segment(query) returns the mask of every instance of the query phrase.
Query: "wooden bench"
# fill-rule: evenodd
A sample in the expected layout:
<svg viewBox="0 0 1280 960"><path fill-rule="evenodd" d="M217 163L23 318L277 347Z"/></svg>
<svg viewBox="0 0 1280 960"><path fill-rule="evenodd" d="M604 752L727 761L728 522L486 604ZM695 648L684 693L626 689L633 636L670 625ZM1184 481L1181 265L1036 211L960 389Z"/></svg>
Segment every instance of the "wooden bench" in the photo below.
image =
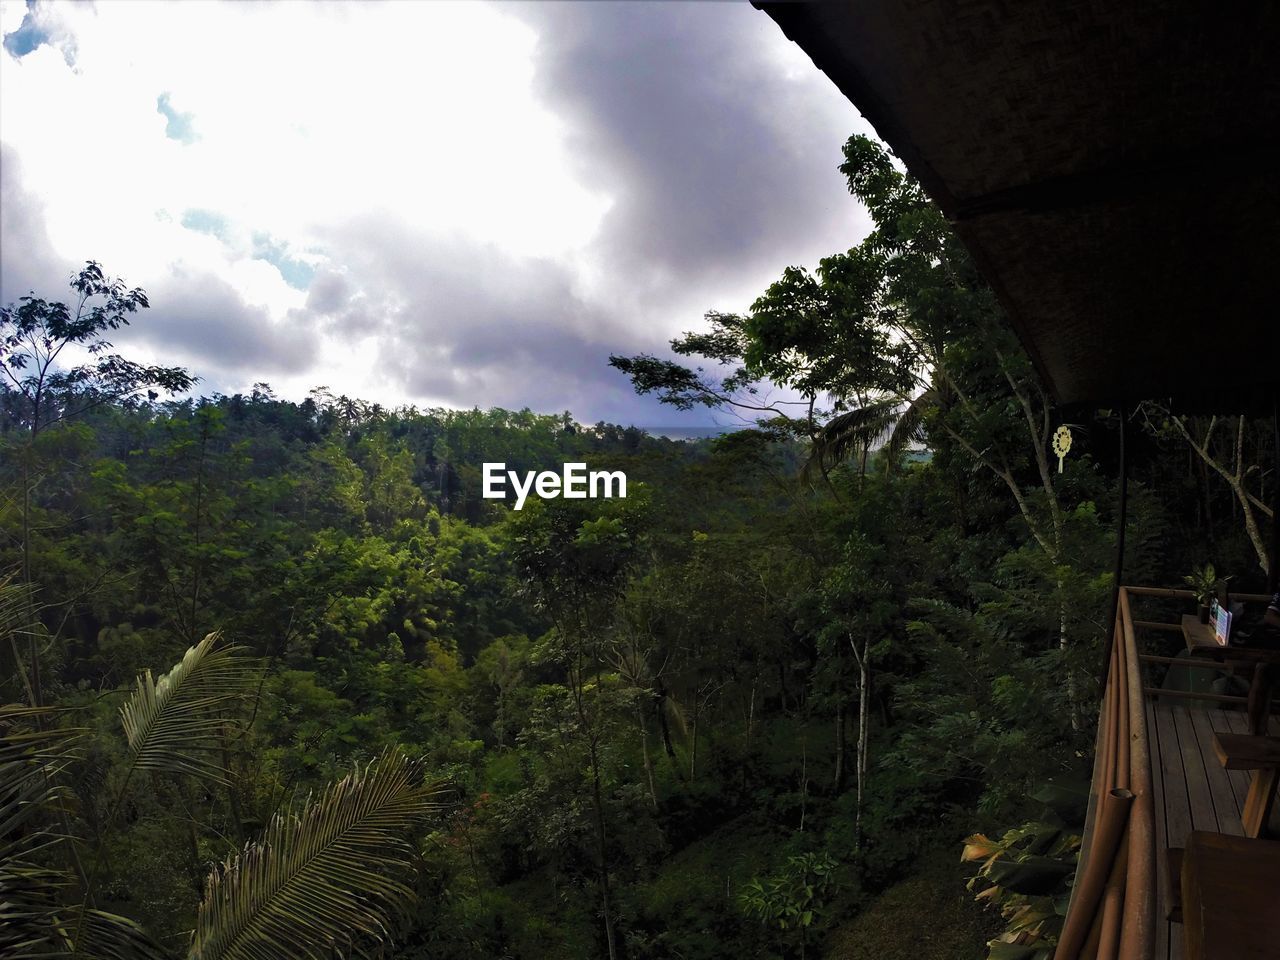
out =
<svg viewBox="0 0 1280 960"><path fill-rule="evenodd" d="M1182 859L1181 878L1184 949L1187 960L1260 960L1275 957L1280 940L1280 916L1276 893L1280 888L1280 842L1193 831L1189 836Z"/></svg>
<svg viewBox="0 0 1280 960"><path fill-rule="evenodd" d="M1280 737L1219 733L1214 735L1214 750L1222 766L1229 770L1253 770L1253 777L1241 815L1242 826L1247 837L1258 838L1265 832L1280 782Z"/></svg>

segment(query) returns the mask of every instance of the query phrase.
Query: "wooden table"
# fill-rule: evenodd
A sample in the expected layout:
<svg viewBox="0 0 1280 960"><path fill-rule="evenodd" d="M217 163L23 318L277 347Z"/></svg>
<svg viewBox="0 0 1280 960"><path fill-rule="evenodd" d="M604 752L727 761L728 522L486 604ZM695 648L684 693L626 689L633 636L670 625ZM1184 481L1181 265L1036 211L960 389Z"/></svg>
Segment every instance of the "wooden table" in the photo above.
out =
<svg viewBox="0 0 1280 960"><path fill-rule="evenodd" d="M1186 843L1181 876L1184 941L1186 960L1273 960L1280 955L1280 841L1251 839L1193 830Z"/></svg>
<svg viewBox="0 0 1280 960"><path fill-rule="evenodd" d="M1201 623L1197 615L1184 614L1181 618L1181 627L1188 651L1192 653L1218 651L1223 649L1225 645L1217 643L1214 625Z"/></svg>

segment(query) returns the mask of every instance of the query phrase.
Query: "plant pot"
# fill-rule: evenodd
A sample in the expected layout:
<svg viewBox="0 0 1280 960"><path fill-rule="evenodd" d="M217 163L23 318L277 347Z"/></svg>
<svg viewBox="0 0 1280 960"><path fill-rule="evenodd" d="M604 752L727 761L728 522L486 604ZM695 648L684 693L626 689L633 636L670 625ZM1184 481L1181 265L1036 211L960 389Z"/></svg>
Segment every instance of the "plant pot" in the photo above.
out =
<svg viewBox="0 0 1280 960"><path fill-rule="evenodd" d="M1199 604L1199 621L1203 624L1208 624L1210 609L1207 604Z"/></svg>

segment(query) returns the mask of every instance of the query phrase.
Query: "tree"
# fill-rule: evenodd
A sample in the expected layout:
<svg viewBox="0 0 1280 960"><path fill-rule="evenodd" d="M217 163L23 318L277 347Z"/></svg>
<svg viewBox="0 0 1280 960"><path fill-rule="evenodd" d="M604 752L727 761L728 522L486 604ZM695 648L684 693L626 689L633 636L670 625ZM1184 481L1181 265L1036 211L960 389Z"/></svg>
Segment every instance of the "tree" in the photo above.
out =
<svg viewBox="0 0 1280 960"><path fill-rule="evenodd" d="M662 401L681 407L699 404L773 412L796 435L810 437L810 462L826 476L829 465L855 456L865 471L867 453L885 441L885 463L891 467L910 443L930 438L953 446L1007 490L1033 538L1054 569L1067 566L1064 511L1048 450L1054 426L1052 403L961 242L916 181L896 167L887 151L867 136L850 137L841 167L851 193L866 206L876 227L856 248L822 259L815 274L792 266L754 302L748 317L709 314L711 332L687 334L671 343L676 353L705 356L733 370L719 382L698 370L650 357L610 358L641 393L656 391ZM806 414L798 421L781 408L753 401L770 382L803 396ZM1069 646L1063 573L1053 574L1059 610L1059 645Z"/></svg>
<svg viewBox="0 0 1280 960"><path fill-rule="evenodd" d="M536 501L518 514L513 514L513 553L518 567L524 571L535 598L550 615L555 626L550 637L550 655L565 671L568 696L574 724L557 726L583 741L588 759L602 917L608 956L614 960L618 951L610 876L609 837L605 813L603 755L612 706L605 695L606 682L601 673L608 656L607 639L615 607L636 549L644 498L619 500L606 515L592 517L592 509L580 501Z"/></svg>
<svg viewBox="0 0 1280 960"><path fill-rule="evenodd" d="M1148 401L1141 405L1147 428L1158 437L1173 436L1184 442L1201 463L1207 484L1207 471L1212 470L1229 488L1235 501L1247 536L1264 575L1270 575L1270 556L1264 533L1268 521L1279 523L1262 495L1266 472L1260 464L1265 463L1266 443L1254 441L1246 446L1246 439L1253 440L1245 416L1238 416L1233 430L1229 418L1214 416L1198 419L1176 415L1158 402ZM1255 494L1250 488L1251 483L1259 484L1259 493ZM1250 463L1250 447L1255 462ZM1219 434L1225 434L1225 440L1219 440ZM1263 437L1270 431L1259 431ZM1273 485L1280 479L1272 477Z"/></svg>
<svg viewBox="0 0 1280 960"><path fill-rule="evenodd" d="M127 289L121 279L106 279L99 264L90 260L69 285L77 294L74 311L65 303L26 296L0 310L0 368L17 396L6 396L6 413L34 437L40 431L74 418L101 404L129 402L146 389L153 400L156 387L168 392L186 391L197 381L182 368L141 365L106 351L113 347L104 334L130 324L130 316L150 304L141 288ZM66 348L73 345L84 348L95 360L65 369L57 363Z"/></svg>
<svg viewBox="0 0 1280 960"><path fill-rule="evenodd" d="M76 296L73 308L60 301L51 302L30 295L0 310L0 369L3 373L3 410L5 419L17 425L26 436L19 453L21 468L21 575L24 582L34 582L31 566L32 494L37 472L37 444L42 433L107 403L130 405L144 389L151 400L158 396L156 388L169 392L188 390L197 380L180 367L145 366L107 352L112 346L105 334L130 323L130 316L150 304L141 288L128 289L120 279L107 279L98 263L91 261L69 283ZM40 706L42 695L37 642L33 631L28 653L33 706ZM73 345L87 351L94 360L67 368L58 363L65 350Z"/></svg>

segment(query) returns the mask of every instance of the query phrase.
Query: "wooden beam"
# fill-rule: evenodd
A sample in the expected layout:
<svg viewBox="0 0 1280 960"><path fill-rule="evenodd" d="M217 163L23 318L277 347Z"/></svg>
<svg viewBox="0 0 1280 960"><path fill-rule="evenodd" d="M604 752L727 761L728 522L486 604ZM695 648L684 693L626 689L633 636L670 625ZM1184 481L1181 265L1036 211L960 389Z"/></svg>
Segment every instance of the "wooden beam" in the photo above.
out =
<svg viewBox="0 0 1280 960"><path fill-rule="evenodd" d="M1222 766L1226 769L1254 770L1280 766L1280 737L1216 733L1213 738L1214 750Z"/></svg>
<svg viewBox="0 0 1280 960"><path fill-rule="evenodd" d="M1144 695L1155 697L1169 697L1183 699L1193 699L1224 703L1247 703L1247 697L1223 695L1190 691L1170 690L1143 686Z"/></svg>
<svg viewBox="0 0 1280 960"><path fill-rule="evenodd" d="M1134 623L1135 628L1139 628L1178 633L1182 632L1180 624L1160 621L1154 621L1136 620Z"/></svg>

